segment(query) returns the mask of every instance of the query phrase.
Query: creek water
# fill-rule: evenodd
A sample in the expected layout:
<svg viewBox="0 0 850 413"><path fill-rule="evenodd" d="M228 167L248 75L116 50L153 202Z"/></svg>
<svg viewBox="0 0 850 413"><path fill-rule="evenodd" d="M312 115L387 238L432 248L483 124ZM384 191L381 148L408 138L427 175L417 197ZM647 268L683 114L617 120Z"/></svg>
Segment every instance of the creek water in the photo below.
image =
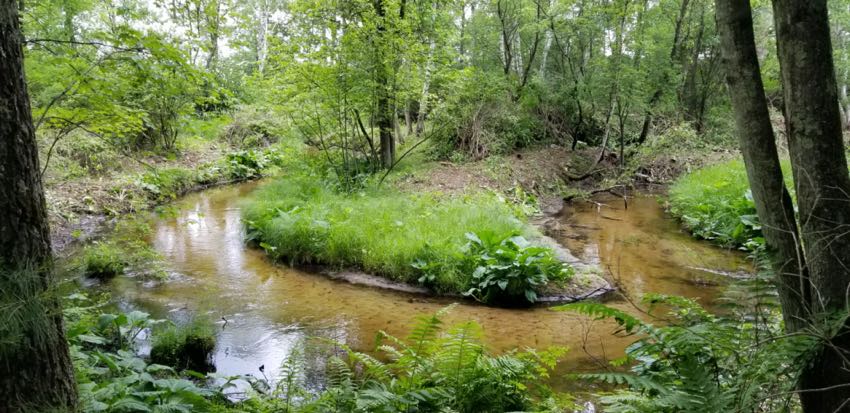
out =
<svg viewBox="0 0 850 413"><path fill-rule="evenodd" d="M359 286L271 262L261 250L246 246L239 204L259 183L248 183L194 193L174 203L175 213L156 220L150 242L164 256L171 278L165 283L141 283L131 278L117 278L111 285L113 296L126 308L141 308L157 317L178 319L200 314L216 322L219 328L214 360L219 373L274 377L293 350L304 348L307 340L316 337L329 338L363 351L373 351L376 333L382 330L397 336L405 336L417 316L431 314L455 301ZM627 296L636 298L647 292L682 295L710 305L729 278L726 274L748 272L752 268L741 253L719 249L693 239L681 231L677 223L666 215L654 196L630 197L627 209L622 199L605 196L567 206L555 223L554 237L584 261L598 264ZM600 360L617 358L634 338L619 338L612 335L616 325L549 308L499 309L462 300L446 317L447 324L475 319L484 329L484 343L495 353L531 347L565 346L571 348L553 375L552 386L561 389L573 388L562 373L598 370ZM607 304L631 311L633 307L624 299L611 298Z"/></svg>

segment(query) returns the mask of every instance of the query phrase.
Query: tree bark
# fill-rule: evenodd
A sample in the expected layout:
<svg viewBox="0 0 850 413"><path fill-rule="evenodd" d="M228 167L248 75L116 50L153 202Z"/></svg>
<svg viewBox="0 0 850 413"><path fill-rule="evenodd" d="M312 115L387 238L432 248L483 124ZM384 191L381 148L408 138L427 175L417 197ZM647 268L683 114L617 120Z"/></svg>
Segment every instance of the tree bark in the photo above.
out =
<svg viewBox="0 0 850 413"><path fill-rule="evenodd" d="M795 215L790 195L784 183L758 61L753 29L752 11L749 0L716 0L716 16L722 54L722 63L735 118L740 147L744 160L755 205L763 230L772 268L775 273L786 329L791 332L799 330L806 325L809 282L798 233Z"/></svg>
<svg viewBox="0 0 850 413"><path fill-rule="evenodd" d="M817 326L828 316L847 312L847 296L850 285L850 196L850 182L841 127L826 0L773 0L773 6L784 98L786 127L801 223L801 234L812 284L811 296L813 319ZM850 411L850 365L847 361L850 348L850 328L845 325L804 371L801 384L803 390L821 389L800 393L803 410L808 413L821 412Z"/></svg>
<svg viewBox="0 0 850 413"><path fill-rule="evenodd" d="M386 66L385 57L382 48L386 47L383 41L386 35L385 18L386 12L383 0L374 0L374 7L378 21L377 30L380 44L377 45L377 50L375 63L376 71L377 95L376 122L379 129L381 160L383 168L389 168L393 164L395 157L395 142L393 134L393 129L392 110L389 93L389 77Z"/></svg>
<svg viewBox="0 0 850 413"><path fill-rule="evenodd" d="M54 280L50 270L51 252L45 202L40 174L37 149L23 67L22 37L18 16L18 1L2 0L0 6L0 120L0 234L0 309L20 308L19 314L9 313L0 314L0 385L0 412L73 410L77 401L76 388L58 301L50 292Z"/></svg>

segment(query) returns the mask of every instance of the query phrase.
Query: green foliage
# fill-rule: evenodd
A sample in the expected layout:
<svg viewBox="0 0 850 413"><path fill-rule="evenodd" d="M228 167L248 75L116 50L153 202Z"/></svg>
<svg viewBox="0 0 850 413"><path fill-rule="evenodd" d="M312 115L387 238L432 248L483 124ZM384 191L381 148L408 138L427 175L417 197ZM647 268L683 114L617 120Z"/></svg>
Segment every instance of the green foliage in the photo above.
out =
<svg viewBox="0 0 850 413"><path fill-rule="evenodd" d="M517 219L504 203L484 194L453 198L431 194L407 195L376 189L368 189L352 194L339 193L316 176L294 176L269 183L255 192L243 211L249 230L249 238L257 242L274 258L287 260L292 263L318 263L338 267L357 267L374 274L409 283L422 283L442 292L460 293L468 290L474 269L483 253L475 253L472 262L462 250L467 241L465 234L470 232L487 233L500 240L521 234L530 235L531 229ZM528 249L528 255L518 259L535 261L538 254L546 255L536 249ZM537 263L526 268L538 268Z"/></svg>
<svg viewBox="0 0 850 413"><path fill-rule="evenodd" d="M197 183L197 175L195 171L180 167L155 169L150 172L143 174L137 184L148 192L154 198L161 200L173 199L189 189Z"/></svg>
<svg viewBox="0 0 850 413"><path fill-rule="evenodd" d="M761 229L749 189L746 172L742 161L732 161L701 169L680 177L669 190L670 212L681 219L687 228L697 237L712 240L722 245L732 247L741 247L752 250L758 249L764 242ZM786 187L793 190L790 174L786 172ZM787 171L790 167L786 161L782 168Z"/></svg>
<svg viewBox="0 0 850 413"><path fill-rule="evenodd" d="M539 384L548 374L565 350L557 347L544 352L512 352L499 356L488 355L481 343L481 328L472 321L445 328L442 321L446 308L435 315L421 317L405 341L383 333L379 337L378 347L385 355L386 362L342 346L343 355L328 361L328 388L313 401L296 411L375 412L491 412L522 411L535 408L536 403L552 395L548 388Z"/></svg>
<svg viewBox="0 0 850 413"><path fill-rule="evenodd" d="M206 372L214 370L211 360L215 346L215 332L214 327L209 321L202 319L194 319L184 325L170 325L154 330L150 356L152 362L174 367L179 370L190 370L198 372Z"/></svg>
<svg viewBox="0 0 850 413"><path fill-rule="evenodd" d="M480 232L466 234L468 241L464 248L467 259L467 268L472 268L472 287L464 293L486 303L515 303L523 299L528 303L534 303L537 299L536 289L544 286L550 282L565 282L572 273L571 268L553 256L548 248L534 246L523 237L516 235L503 236Z"/></svg>
<svg viewBox="0 0 850 413"><path fill-rule="evenodd" d="M247 150L240 150L227 154L224 161L229 171L229 175L235 179L247 179L259 177L269 164L269 157L266 152Z"/></svg>
<svg viewBox="0 0 850 413"><path fill-rule="evenodd" d="M69 270L75 271L84 276L102 279L107 279L129 273L133 275L155 278L164 278L165 274L161 264L161 257L146 241L151 229L146 218L136 216L119 220L111 232L102 239L93 242L83 247L80 251L75 253L67 263Z"/></svg>
<svg viewBox="0 0 850 413"><path fill-rule="evenodd" d="M232 122L223 129L220 135L221 139L233 147L239 149L259 148L268 146L277 142L280 137L286 134L285 126L273 115L269 111L257 106L246 106L241 108L234 116Z"/></svg>
<svg viewBox="0 0 850 413"><path fill-rule="evenodd" d="M116 245L111 243L96 242L85 247L81 257L84 274L89 277L104 279L112 278L118 275L122 275L127 264L121 250Z"/></svg>
<svg viewBox="0 0 850 413"><path fill-rule="evenodd" d="M433 114L433 122L437 125L432 147L433 155L441 159L448 159L462 154L471 159L477 160L492 154L501 154L514 149L526 147L540 140L539 131L541 127L540 122L528 113L527 109L510 99L510 85L500 77L472 68L466 70L456 73L447 87L452 92L441 105L437 106Z"/></svg>
<svg viewBox="0 0 850 413"><path fill-rule="evenodd" d="M620 326L619 334L634 335L639 339L626 349L626 357L612 362L613 367L631 366L629 373L611 372L579 375L583 379L623 387L599 398L609 412L697 412L744 411L763 412L780 411L793 402L793 392L801 371L820 347L819 334L804 332L792 335L784 334L775 300L763 301L758 293L739 296L737 303L728 316L716 316L706 311L694 301L680 297L649 294L642 299L652 313L654 307L668 308L665 326L658 327L619 310L595 303L578 303L561 306L558 310L575 311L597 319L613 319ZM767 279L759 279L760 284L769 285Z"/></svg>
<svg viewBox="0 0 850 413"><path fill-rule="evenodd" d="M76 373L82 412L188 412L204 411L210 406L209 399L216 394L181 377L170 367L158 364L150 364L136 354L137 337L164 322L150 319L148 314L137 311L125 314L103 313L103 304L89 299L83 294L75 294L67 298L65 306L66 333Z"/></svg>

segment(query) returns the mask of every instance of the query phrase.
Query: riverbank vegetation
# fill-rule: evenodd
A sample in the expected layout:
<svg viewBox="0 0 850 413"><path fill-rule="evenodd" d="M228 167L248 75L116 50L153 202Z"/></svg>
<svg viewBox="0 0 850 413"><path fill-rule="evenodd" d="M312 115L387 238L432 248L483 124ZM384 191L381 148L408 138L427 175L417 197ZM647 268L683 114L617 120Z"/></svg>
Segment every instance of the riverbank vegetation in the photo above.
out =
<svg viewBox="0 0 850 413"><path fill-rule="evenodd" d="M453 198L434 193L407 194L366 188L350 194L340 192L317 177L303 176L292 178L284 178L260 188L246 205L244 214L249 230L249 239L255 240L271 257L291 263L354 267L401 282L427 286L441 293L470 295L482 301L496 303L500 295L508 302L525 301L536 302L536 289L554 283L568 282L571 269L556 259L548 248L533 245L533 239L542 236L517 216L507 202L491 194L469 194L460 198Z"/></svg>
<svg viewBox="0 0 850 413"><path fill-rule="evenodd" d="M216 327L169 325L137 310L119 314L99 299L87 300L84 285L109 286L110 279L147 273L168 282L143 220L119 220L112 235L99 236L100 224L168 202L197 189L274 175L243 207L248 236L274 260L358 268L395 281L423 285L439 293L468 296L488 304L528 304L576 276L525 220L577 198L610 191L628 204L629 191L640 184L662 185L682 173L742 155L745 162L720 163L682 177L670 190L670 209L696 236L754 252L767 276L746 280L748 294L729 290L742 309L715 316L688 299L650 294L643 305L674 309L655 325L630 313L585 302L568 308L592 318L608 317L639 340L610 365L617 372L586 376L616 386L598 397L610 411L840 411L847 408L850 342L847 319L850 213L846 203L850 188L842 132L850 127L850 11L842 1L618 0L461 0L445 1L187 0L161 1L48 0L0 3L0 137L0 379L0 411L341 411L573 411L571 396L552 394L543 383L562 350L486 353L474 322L443 329L439 315L421 320L407 341L381 334L381 359L332 343L321 388L301 388L297 359L289 360L281 378L204 376ZM71 268L69 292L55 287L65 261ZM77 256L53 260L76 240L86 241ZM249 386L248 400L232 400L236 381ZM806 182L790 182L788 170ZM787 148L789 164L779 163Z"/></svg>

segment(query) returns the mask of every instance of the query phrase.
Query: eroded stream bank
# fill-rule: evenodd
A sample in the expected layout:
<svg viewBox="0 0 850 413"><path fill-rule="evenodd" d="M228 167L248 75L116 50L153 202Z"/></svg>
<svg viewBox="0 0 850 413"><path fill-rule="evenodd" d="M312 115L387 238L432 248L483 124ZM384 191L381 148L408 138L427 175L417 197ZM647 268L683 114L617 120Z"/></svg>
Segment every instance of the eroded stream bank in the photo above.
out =
<svg viewBox="0 0 850 413"><path fill-rule="evenodd" d="M144 309L157 317L179 318L201 313L220 323L215 361L220 374L260 374L257 367L264 365L266 375L272 377L293 349L302 348L308 337L324 337L346 343L357 350L372 351L376 333L381 330L403 337L416 316L434 312L454 302L450 299L429 297L364 287L271 263L261 250L246 247L238 203L259 183L249 183L192 194L175 203L176 216L156 220L151 241L156 250L162 254L172 275L166 283L144 284L123 276L112 281L113 297L128 306ZM595 203L577 203L569 206L551 227L553 236L582 260L596 263L612 275L619 287L633 297L649 292L680 295L711 303L727 278L716 273L749 271L750 266L743 255L693 240L681 231L675 221L666 216L656 200L650 196L631 199L626 210L620 198L598 197ZM529 309L499 309L462 301L447 317L447 323L474 320L483 326L485 343L496 352L528 347L566 346L572 349L558 368L561 373L598 369L594 360L617 357L631 340L612 337L613 325L606 322L591 322L582 317L541 307ZM629 308L626 302L612 301L613 306Z"/></svg>

